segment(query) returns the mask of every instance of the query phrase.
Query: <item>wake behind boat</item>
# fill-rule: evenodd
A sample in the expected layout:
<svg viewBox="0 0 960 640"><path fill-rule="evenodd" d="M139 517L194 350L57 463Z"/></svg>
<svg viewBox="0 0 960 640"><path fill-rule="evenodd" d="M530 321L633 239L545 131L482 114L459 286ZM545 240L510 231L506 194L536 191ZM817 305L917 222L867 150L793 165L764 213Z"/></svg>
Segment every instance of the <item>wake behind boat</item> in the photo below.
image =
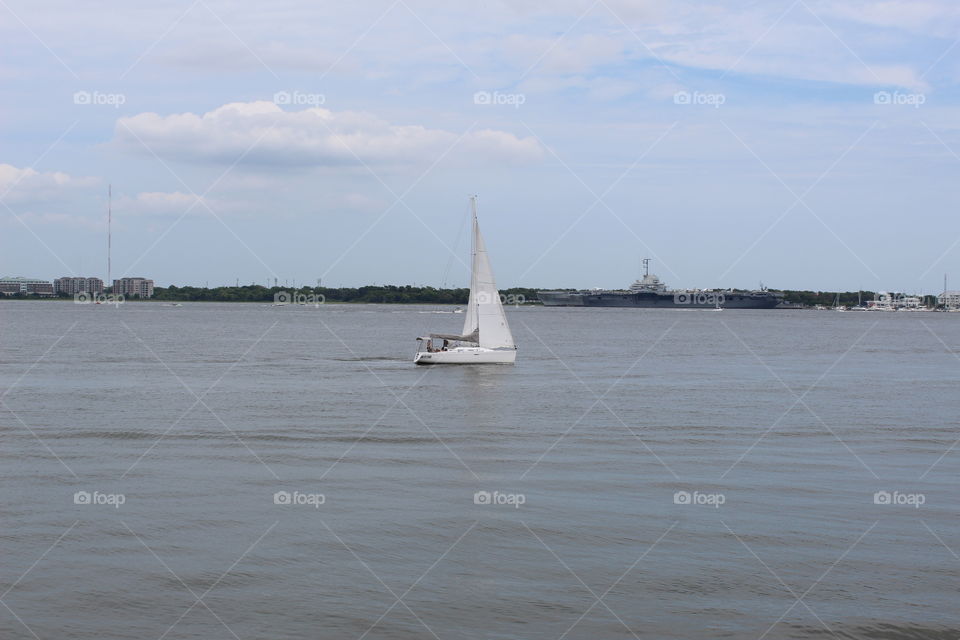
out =
<svg viewBox="0 0 960 640"><path fill-rule="evenodd" d="M516 348L495 282L484 241L478 226L476 196L471 196L471 208L473 225L472 246L471 283L468 304L465 311L465 320L461 334L431 334L417 338L419 345L414 360L415 364L511 364L515 362Z"/></svg>

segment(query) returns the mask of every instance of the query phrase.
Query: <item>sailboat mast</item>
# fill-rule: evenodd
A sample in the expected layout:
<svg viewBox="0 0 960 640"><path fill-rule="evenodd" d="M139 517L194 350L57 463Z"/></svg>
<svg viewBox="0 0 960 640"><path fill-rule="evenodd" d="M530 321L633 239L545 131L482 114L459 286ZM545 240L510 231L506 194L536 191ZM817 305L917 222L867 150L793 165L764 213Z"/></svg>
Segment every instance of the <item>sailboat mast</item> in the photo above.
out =
<svg viewBox="0 0 960 640"><path fill-rule="evenodd" d="M470 296L476 312L479 324L479 303L476 297L477 285L477 241L478 229L477 206L477 197L475 194L470 196L472 224L471 243L471 273Z"/></svg>
<svg viewBox="0 0 960 640"><path fill-rule="evenodd" d="M473 194L470 198L471 206L472 227L471 244L471 257L475 257L476 253L476 239L478 222L477 215L477 196Z"/></svg>

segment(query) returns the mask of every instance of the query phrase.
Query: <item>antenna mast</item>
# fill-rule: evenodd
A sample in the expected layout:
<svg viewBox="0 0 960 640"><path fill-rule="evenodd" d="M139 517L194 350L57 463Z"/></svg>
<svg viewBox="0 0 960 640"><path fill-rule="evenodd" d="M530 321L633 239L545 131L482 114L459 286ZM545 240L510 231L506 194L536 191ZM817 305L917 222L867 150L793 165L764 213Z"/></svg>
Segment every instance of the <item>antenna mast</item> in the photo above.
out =
<svg viewBox="0 0 960 640"><path fill-rule="evenodd" d="M112 184L108 186L108 279L108 285L112 287L111 272L112 265L111 263L112 241Z"/></svg>
<svg viewBox="0 0 960 640"><path fill-rule="evenodd" d="M644 268L644 277L647 277L649 274L649 263L651 259L649 258L643 258L642 260Z"/></svg>

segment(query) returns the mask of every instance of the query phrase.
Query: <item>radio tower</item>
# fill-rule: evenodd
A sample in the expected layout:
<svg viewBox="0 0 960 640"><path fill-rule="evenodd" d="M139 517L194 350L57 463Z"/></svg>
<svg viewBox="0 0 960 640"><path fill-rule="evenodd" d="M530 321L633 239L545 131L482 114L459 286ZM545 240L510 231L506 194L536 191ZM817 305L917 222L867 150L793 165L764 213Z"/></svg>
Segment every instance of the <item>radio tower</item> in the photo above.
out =
<svg viewBox="0 0 960 640"><path fill-rule="evenodd" d="M110 286L112 292L111 265L112 235L112 184L108 186L108 280L108 286Z"/></svg>

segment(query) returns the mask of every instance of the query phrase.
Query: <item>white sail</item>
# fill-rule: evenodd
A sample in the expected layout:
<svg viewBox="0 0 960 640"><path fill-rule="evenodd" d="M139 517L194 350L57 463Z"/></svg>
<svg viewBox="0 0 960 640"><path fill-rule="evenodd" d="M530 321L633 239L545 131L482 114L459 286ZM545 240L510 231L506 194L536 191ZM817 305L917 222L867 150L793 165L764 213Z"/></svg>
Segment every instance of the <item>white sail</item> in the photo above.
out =
<svg viewBox="0 0 960 640"><path fill-rule="evenodd" d="M515 344L502 305L483 238L479 228L476 212L476 202L475 197L472 201L473 215L473 254L470 297L463 333L467 335L478 329L480 346L493 349L502 348L515 349Z"/></svg>

